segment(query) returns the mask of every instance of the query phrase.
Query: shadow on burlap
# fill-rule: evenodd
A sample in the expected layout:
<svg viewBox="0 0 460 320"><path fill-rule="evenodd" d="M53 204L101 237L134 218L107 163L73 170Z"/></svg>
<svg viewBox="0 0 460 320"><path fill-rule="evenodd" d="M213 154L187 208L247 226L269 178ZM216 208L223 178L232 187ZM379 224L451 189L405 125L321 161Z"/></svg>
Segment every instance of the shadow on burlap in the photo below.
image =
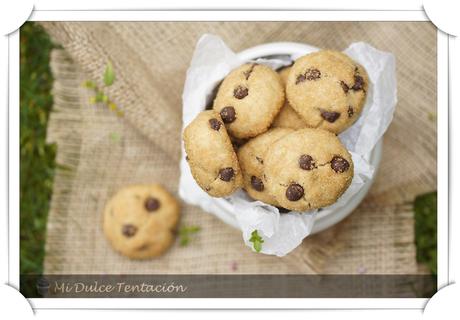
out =
<svg viewBox="0 0 460 320"><path fill-rule="evenodd" d="M436 124L432 118L436 111L436 28L427 22L127 22L42 22L43 26L65 50L55 50L50 58L54 78L54 111L51 116L48 131L48 141L58 144L57 162L68 168L57 169L48 224L45 265L45 273L76 274L120 273L159 274L208 274L241 273L290 274L330 273L416 274L417 270L414 241L412 201L416 195L436 188ZM180 247L177 243L161 258L145 261L133 261L114 253L101 232L102 210L107 199L119 188L135 183L161 182L176 196L178 187L181 125L181 95L186 72L196 42L203 33L216 33L235 51L271 41L298 41L325 48L344 50L351 42L365 41L379 49L394 53L397 61L398 101L394 120L385 136L382 161L374 184L362 204L342 223L320 234L308 238L290 254L281 258L252 253L243 243L240 232L197 208L183 204L182 223L200 225L202 230L188 247ZM113 61L117 81L106 92L126 113L122 119L100 105L93 106L88 103L90 92L80 86L85 79L93 79L100 85L107 60Z"/></svg>

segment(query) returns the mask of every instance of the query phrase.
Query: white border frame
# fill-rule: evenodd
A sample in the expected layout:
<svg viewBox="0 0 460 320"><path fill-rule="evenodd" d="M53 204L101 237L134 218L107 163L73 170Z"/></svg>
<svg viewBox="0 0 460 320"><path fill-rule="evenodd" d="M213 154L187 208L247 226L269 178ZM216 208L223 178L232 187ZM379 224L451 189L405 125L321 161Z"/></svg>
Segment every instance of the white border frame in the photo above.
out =
<svg viewBox="0 0 460 320"><path fill-rule="evenodd" d="M290 299L270 298L266 299L218 298L205 299L173 298L150 299L110 298L86 299L82 298L68 299L43 299L28 299L35 309L100 308L121 309L224 309L231 308L254 309L402 309L423 309L428 299L397 299L393 298L367 299L325 299L321 298L312 299L304 298ZM397 11L281 11L248 11L191 11L34 11L29 20L36 21L185 21L429 21L423 10ZM448 218L448 136L448 37L438 30L437 36L438 104L437 108L438 130L437 166L438 188L438 289L449 283ZM10 73L9 78L9 191L9 284L17 288L19 284L19 31L9 36Z"/></svg>

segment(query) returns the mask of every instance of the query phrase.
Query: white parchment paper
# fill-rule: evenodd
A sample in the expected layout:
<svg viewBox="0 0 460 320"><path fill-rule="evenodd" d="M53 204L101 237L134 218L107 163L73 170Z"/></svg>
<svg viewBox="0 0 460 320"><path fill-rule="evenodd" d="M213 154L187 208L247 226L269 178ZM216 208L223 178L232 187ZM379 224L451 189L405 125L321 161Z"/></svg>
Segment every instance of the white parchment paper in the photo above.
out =
<svg viewBox="0 0 460 320"><path fill-rule="evenodd" d="M294 212L280 214L277 208L249 198L243 189L226 198L213 198L203 191L195 182L185 159L186 154L182 145L182 156L180 164L181 173L179 185L179 195L187 203L200 206L203 210L215 215L227 223L240 229L246 245L253 249L253 245L249 240L254 229L263 238L262 253L284 256L295 248L310 234L317 215L317 210L302 213ZM365 184L370 182L374 174L374 168L369 162L372 150L379 141L391 122L396 102L395 58L392 54L380 51L365 43L353 43L344 52L365 67L368 73L370 82L366 104L358 121L351 127L338 136L352 155L355 171L351 185L336 203L324 209L329 214L337 213L357 194L364 191ZM183 95L183 128L185 128L210 101L215 86L233 69L244 63L219 37L212 35L203 35L198 42L186 78ZM310 52L294 53L290 57L282 56L272 59L256 59L258 63L265 64L275 69L288 64L300 56Z"/></svg>

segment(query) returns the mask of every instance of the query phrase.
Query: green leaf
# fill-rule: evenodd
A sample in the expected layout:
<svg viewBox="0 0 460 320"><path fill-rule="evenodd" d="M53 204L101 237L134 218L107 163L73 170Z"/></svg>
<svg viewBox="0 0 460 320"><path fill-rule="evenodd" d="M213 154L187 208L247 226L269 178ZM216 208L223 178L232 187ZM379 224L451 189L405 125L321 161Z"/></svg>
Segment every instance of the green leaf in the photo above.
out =
<svg viewBox="0 0 460 320"><path fill-rule="evenodd" d="M187 246L190 242L191 237L190 236L199 232L202 229L198 226L191 225L193 226L183 226L179 229L180 245L181 246Z"/></svg>
<svg viewBox="0 0 460 320"><path fill-rule="evenodd" d="M96 85L93 81L89 80L87 80L83 83L83 87L87 88L88 89L96 89Z"/></svg>
<svg viewBox="0 0 460 320"><path fill-rule="evenodd" d="M255 230L251 233L251 237L248 241L253 243L253 247L256 252L260 252L262 248L262 243L264 243L264 241L259 235L257 230Z"/></svg>
<svg viewBox="0 0 460 320"><path fill-rule="evenodd" d="M188 245L190 240L189 237L187 237L183 236L180 240L180 246L186 246Z"/></svg>
<svg viewBox="0 0 460 320"><path fill-rule="evenodd" d="M112 111L117 111L118 108L117 108L116 104L110 101L108 101L108 108Z"/></svg>
<svg viewBox="0 0 460 320"><path fill-rule="evenodd" d="M99 103L104 101L104 93L98 91L96 94L95 99L96 103Z"/></svg>
<svg viewBox="0 0 460 320"><path fill-rule="evenodd" d="M190 226L182 226L180 230L180 233L189 234L193 234L198 232L202 229L198 226L193 226L194 225Z"/></svg>
<svg viewBox="0 0 460 320"><path fill-rule="evenodd" d="M111 62L109 61L106 66L106 68L104 74L104 83L106 86L110 86L114 83L115 77L115 75L113 67Z"/></svg>

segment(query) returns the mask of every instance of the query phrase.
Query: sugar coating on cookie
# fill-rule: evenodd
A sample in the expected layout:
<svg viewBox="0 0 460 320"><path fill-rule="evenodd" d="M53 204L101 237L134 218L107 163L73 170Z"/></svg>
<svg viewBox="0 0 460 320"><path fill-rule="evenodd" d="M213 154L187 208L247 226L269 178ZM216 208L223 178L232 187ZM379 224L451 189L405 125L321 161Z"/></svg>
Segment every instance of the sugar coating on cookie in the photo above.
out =
<svg viewBox="0 0 460 320"><path fill-rule="evenodd" d="M278 114L275 118L273 122L272 127L279 127L283 128L300 129L308 127L305 122L290 105L288 100L285 98L285 103ZM291 67L285 67L278 72L282 81L284 89L287 83L287 79L291 69Z"/></svg>
<svg viewBox="0 0 460 320"><path fill-rule="evenodd" d="M283 105L285 98L284 89L279 76L275 71L266 66L253 63L254 64L245 64L234 70L224 79L219 88L212 108L220 115L229 133L236 138L250 138L267 131L271 124Z"/></svg>
<svg viewBox="0 0 460 320"><path fill-rule="evenodd" d="M323 207L333 204L345 191L351 183L354 170L351 156L337 137L333 133L320 129L307 128L298 130L283 137L272 144L267 151L264 161L264 171L268 192L272 194L281 207L296 211L305 211Z"/></svg>
<svg viewBox="0 0 460 320"><path fill-rule="evenodd" d="M278 204L274 197L266 189L264 179L264 161L266 153L269 147L275 142L286 135L294 131L294 130L286 128L274 128L252 139L241 147L238 151L237 155L242 170L244 187L248 194L254 199L276 206L278 206Z"/></svg>
<svg viewBox="0 0 460 320"><path fill-rule="evenodd" d="M137 259L144 259L158 256L165 252L171 245L174 240L175 229L179 220L180 208L178 201L167 191L161 185L155 184L150 185L135 185L126 187L118 191L106 204L103 215L103 230L106 237L115 250L130 258Z"/></svg>
<svg viewBox="0 0 460 320"><path fill-rule="evenodd" d="M218 197L223 197L231 194L238 188L242 186L242 175L236 154L224 124L219 114L212 110L202 112L185 128L183 136L184 144L187 156L187 160L194 178L200 187L211 196Z"/></svg>
<svg viewBox="0 0 460 320"><path fill-rule="evenodd" d="M346 55L337 51L325 50L309 54L298 59L294 64L288 77L286 89L287 97L291 106L305 121L309 127L324 129L336 133L340 133L352 125L358 118L365 103L368 89L368 77L364 68Z"/></svg>

